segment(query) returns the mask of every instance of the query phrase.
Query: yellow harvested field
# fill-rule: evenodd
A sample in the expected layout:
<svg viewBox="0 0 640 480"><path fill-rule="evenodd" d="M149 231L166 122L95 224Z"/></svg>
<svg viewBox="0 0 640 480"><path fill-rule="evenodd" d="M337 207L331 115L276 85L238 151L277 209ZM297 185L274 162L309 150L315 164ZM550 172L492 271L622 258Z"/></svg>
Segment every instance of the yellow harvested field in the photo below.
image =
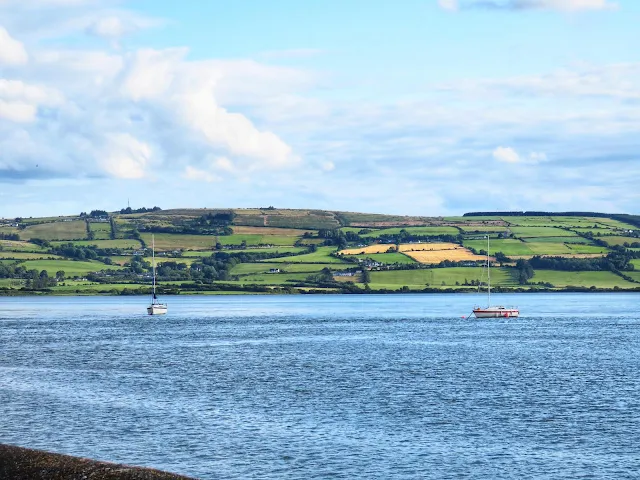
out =
<svg viewBox="0 0 640 480"><path fill-rule="evenodd" d="M454 243L442 243L423 243L401 244L400 247L400 252L423 251L430 251L453 250L459 249L466 250L464 247Z"/></svg>
<svg viewBox="0 0 640 480"><path fill-rule="evenodd" d="M445 260L454 261L484 261L486 257L474 254L469 250L459 245L451 243L426 243L424 244L404 244L400 246L401 252L417 261L421 263L437 264Z"/></svg>
<svg viewBox="0 0 640 480"><path fill-rule="evenodd" d="M410 244L400 244L399 251L408 256L421 263L439 263L444 260L457 261L484 261L486 257L474 254L469 250L457 244L451 243L414 243ZM376 244L371 246L347 249L339 252L344 255L375 254L385 253L391 248L395 252L395 245L391 244Z"/></svg>
<svg viewBox="0 0 640 480"><path fill-rule="evenodd" d="M370 246L354 248L342 250L338 253L345 255L371 254L379 253L383 253L387 252L390 248L395 251L395 244L375 244Z"/></svg>

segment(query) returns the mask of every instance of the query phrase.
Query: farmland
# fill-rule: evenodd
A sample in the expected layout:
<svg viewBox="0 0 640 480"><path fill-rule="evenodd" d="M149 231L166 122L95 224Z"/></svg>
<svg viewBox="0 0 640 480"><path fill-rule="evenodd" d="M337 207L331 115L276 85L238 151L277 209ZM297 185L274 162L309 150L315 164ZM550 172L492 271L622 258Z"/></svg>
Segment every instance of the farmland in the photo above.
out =
<svg viewBox="0 0 640 480"><path fill-rule="evenodd" d="M493 286L503 289L609 289L640 290L640 249L632 248L640 243L640 218L631 216L519 215L493 215L453 217L408 216L313 210L278 209L270 207L245 209L181 209L64 217L32 218L0 224L0 291L34 289L32 279L47 274L44 291L61 294L117 294L125 290L147 292L149 287L152 237L155 244L160 291L192 293L217 292L320 291L357 292L370 291L475 291L482 277L489 235ZM522 264L543 257L559 258L579 266L578 270L537 268L523 277ZM618 268L609 268L613 263L593 263L613 255ZM66 279L60 281L54 277L63 270Z"/></svg>

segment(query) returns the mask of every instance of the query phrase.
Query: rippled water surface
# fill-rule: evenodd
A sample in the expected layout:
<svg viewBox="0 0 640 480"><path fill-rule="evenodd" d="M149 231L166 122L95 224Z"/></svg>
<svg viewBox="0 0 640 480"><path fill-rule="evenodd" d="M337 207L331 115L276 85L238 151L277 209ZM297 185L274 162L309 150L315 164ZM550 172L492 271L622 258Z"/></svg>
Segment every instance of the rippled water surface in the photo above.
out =
<svg viewBox="0 0 640 480"><path fill-rule="evenodd" d="M504 296L503 301L520 306L523 316L518 319L464 320L477 299L466 295L415 295L375 296L279 296L167 297L170 313L165 318L144 316L147 300L139 297L71 298L0 298L0 442L105 460L155 467L206 479L274 478L398 478L638 478L640 459L640 294L539 294Z"/></svg>

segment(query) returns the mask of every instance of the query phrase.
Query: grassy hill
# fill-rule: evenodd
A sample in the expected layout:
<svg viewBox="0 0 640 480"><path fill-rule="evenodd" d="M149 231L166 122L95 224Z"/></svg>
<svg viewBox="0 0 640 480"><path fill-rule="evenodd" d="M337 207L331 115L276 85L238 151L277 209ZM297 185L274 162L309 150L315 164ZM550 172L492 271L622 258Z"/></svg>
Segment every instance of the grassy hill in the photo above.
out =
<svg viewBox="0 0 640 480"><path fill-rule="evenodd" d="M458 217L423 217L332 211L265 208L245 209L174 209L121 213L96 211L76 216L0 220L0 291L6 294L40 292L59 294L148 293L151 273L150 245L154 238L160 291L178 293L201 292L217 293L338 291L345 292L426 291L474 291L484 282L487 241L489 236L493 286L501 290L577 289L600 290L640 290L640 219L636 216L613 214L469 214ZM559 261L543 263L544 257L558 257Z"/></svg>

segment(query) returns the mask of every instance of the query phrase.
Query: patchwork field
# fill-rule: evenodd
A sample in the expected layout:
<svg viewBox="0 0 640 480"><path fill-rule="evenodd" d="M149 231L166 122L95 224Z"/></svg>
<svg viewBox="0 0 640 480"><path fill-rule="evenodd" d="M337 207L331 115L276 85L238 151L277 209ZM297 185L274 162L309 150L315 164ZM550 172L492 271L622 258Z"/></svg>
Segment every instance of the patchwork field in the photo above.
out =
<svg viewBox="0 0 640 480"><path fill-rule="evenodd" d="M22 219L4 221L0 235L18 235L21 241L0 239L0 262L3 274L17 277L13 279L0 279L5 288L19 288L24 284L18 264L30 269L45 270L52 276L61 269L69 276L85 277L88 272L127 268L129 283L97 284L68 281L54 289L63 294L90 294L118 292L125 288L135 291L149 291L149 266L128 267L136 250L151 246L150 229L162 227L176 232L186 230L202 234L159 233L155 235L156 260L159 265L174 263L187 265L178 272L165 267L161 284L192 289L206 289L210 281L226 284L230 274L235 289L242 285L257 285L276 288L302 282L325 282L327 277L318 274L325 268L335 272L371 268L369 284L372 290L409 288L415 290L430 288L475 288L469 284L482 278L482 268L470 266L485 261L486 235L491 237L490 254L501 252L514 260L538 255L571 258L591 258L609 254L614 247L640 242L634 235L640 228L611 218L552 215L547 216L421 217L313 210L292 210L267 207L244 209L179 209L127 214L114 213L110 216L117 226L116 240L111 240L110 222L90 221L89 226L93 240L87 240L87 223L78 216ZM545 288L539 282L561 288L565 286L633 289L640 285L609 272L536 271L531 288ZM77 246L120 249L124 254L110 257L115 265L109 266L97 261L78 261L53 255L50 246L44 247L31 243L30 239L48 240L53 247L70 242ZM492 269L493 284L506 288L524 288L514 281L517 274L514 261ZM441 242L401 243L397 252L395 242L403 240L402 231L417 236L453 235L464 244ZM334 291L352 291L358 285L364 289L361 276L335 276ZM334 256L338 245L345 246L344 236L319 234L318 229L338 229L359 235L361 239L348 242L338 256ZM217 256L217 265L189 268L192 264L217 252L216 243L222 244L225 255ZM438 264L444 260L468 262L463 268L425 268L415 263ZM237 263L249 258L239 253L282 254L287 256ZM227 226L234 230L232 235L209 235L212 229ZM623 273L640 282L640 260L632 260L638 271ZM71 249L67 255L82 258L84 253ZM296 245L318 246L314 253ZM640 216L627 216L629 221L640 224ZM626 247L628 255L640 250ZM599 240L606 242L610 247L598 246ZM386 243L372 243L382 237ZM104 282L117 277L104 276ZM279 269L279 273L268 273L272 269ZM383 265L370 265L369 260Z"/></svg>
<svg viewBox="0 0 640 480"><path fill-rule="evenodd" d="M541 282L550 283L557 287L565 287L569 286L586 287L596 286L600 288L612 288L616 287L623 288L634 288L640 286L640 284L636 284L627 281L611 272L595 271L586 271L570 272L547 270L536 270L534 276L530 281L533 282Z"/></svg>
<svg viewBox="0 0 640 480"><path fill-rule="evenodd" d="M435 268L416 270L384 271L374 271L370 272L371 279L370 288L390 288L395 289L406 286L412 289L423 289L427 287L450 287L461 286L472 281L486 281L486 271L483 275L483 267L459 267L457 268ZM491 273L492 285L513 286L517 285L509 270L505 268L492 268Z"/></svg>
<svg viewBox="0 0 640 480"><path fill-rule="evenodd" d="M23 264L27 270L35 269L39 271L46 270L50 277L55 276L57 271L64 271L67 276L74 276L85 275L89 273L104 270L115 270L121 268L118 266L109 266L97 261L83 261L61 260L31 260L23 262Z"/></svg>
<svg viewBox="0 0 640 480"><path fill-rule="evenodd" d="M20 238L25 239L38 238L44 240L81 240L87 237L86 225L84 221L62 221L64 222L47 223L30 226L19 232Z"/></svg>
<svg viewBox="0 0 640 480"><path fill-rule="evenodd" d="M365 255L354 255L354 257L362 260L369 259L378 262L386 264L408 264L417 263L414 259L402 253L394 252L392 253L371 254Z"/></svg>

